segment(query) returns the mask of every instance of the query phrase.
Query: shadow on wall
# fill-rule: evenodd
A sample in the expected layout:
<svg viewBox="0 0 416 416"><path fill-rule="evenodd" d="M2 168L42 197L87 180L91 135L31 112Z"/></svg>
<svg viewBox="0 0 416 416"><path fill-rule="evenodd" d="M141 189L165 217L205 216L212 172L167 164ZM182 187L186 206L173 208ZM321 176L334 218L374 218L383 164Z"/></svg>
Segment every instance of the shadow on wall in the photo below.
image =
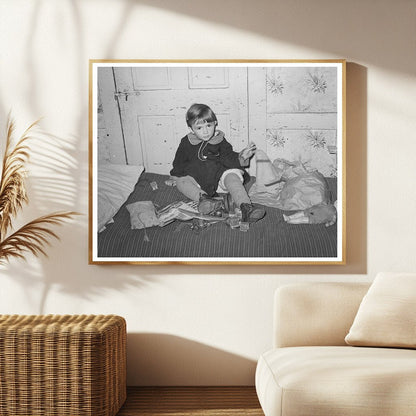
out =
<svg viewBox="0 0 416 416"><path fill-rule="evenodd" d="M326 53L341 54L340 57L351 55L366 62L406 72L411 68L407 60L412 58L396 49L399 33L395 30L389 30L389 24L393 25L395 9L382 0L375 9L370 1L359 2L359 12L348 3L329 0L319 0L312 2L298 0L291 2L260 0L254 3L246 1L231 0L225 4L214 0L207 9L205 1L197 0L191 3L181 0L125 0L122 18L106 49L103 58L113 56L136 5L143 4L258 33L271 38L289 42L295 45L305 45ZM367 200L367 72L365 67L349 62L347 68L347 245L347 266L265 266L261 268L261 274L365 274L367 270ZM53 247L47 252L52 260L41 261L43 269L38 280L32 273L35 282L44 279L45 291L39 313L44 311L48 288L55 285L63 290L87 297L106 287L115 288L137 284L137 279L127 277L138 272L128 265L122 267L104 266L98 273L103 277L97 282L85 272L88 254L87 239L86 212L84 219L77 219L76 226L64 226L57 230L63 241L73 253L85 252L85 256L73 256ZM61 209L75 209L84 204L87 193L88 167L82 162L86 160L86 136L88 129L88 106L86 100L80 104L78 118L74 126L76 138L55 141L56 148L47 147L49 152L60 149L69 155L67 165L48 165L49 173L37 184L33 183L35 191L32 200L37 214L39 207L50 209L52 203ZM141 269L140 274L144 281L155 278L159 274L223 274L248 275L259 274L258 266L236 266L192 266L150 266ZM88 84L84 55L85 47L81 21L82 11L76 2L68 2L70 9L67 16L77 29L78 52L71 66L74 76L72 82L78 95L84 97ZM27 39L27 59L30 81L27 93L32 114L38 117L42 112L42 105L37 98L41 92L37 90L39 65L33 47L39 29L37 19L43 3L37 1L32 20L32 36ZM17 264L11 266L9 271L12 275L14 270L23 277L27 273ZM401 16L410 19L413 14L402 11L408 5L400 3ZM0 111L4 116L8 110L0 101ZM31 276L22 279L22 286L28 286ZM277 52L275 58L302 58L301 56L281 57ZM78 269L83 276L74 275ZM45 205L45 192L49 197ZM385 29L380 30L380 21ZM61 76L58 70L54 77ZM327 36L335 32L338 36Z"/></svg>
<svg viewBox="0 0 416 416"><path fill-rule="evenodd" d="M137 385L149 386L172 385L254 385L254 374L256 365L255 361L212 347L180 337L166 334L142 333L138 334L130 333L127 336L127 357L132 356L135 360L129 360L129 365L127 369L127 384L132 386Z"/></svg>
<svg viewBox="0 0 416 416"><path fill-rule="evenodd" d="M347 85L346 126L346 182L346 221L347 257L347 268L349 273L367 273L367 180L367 68L355 63L347 63L346 80Z"/></svg>
<svg viewBox="0 0 416 416"><path fill-rule="evenodd" d="M27 181L30 203L23 211L20 216L28 221L38 216L55 211L69 210L79 211L84 202L84 196L87 192L88 168L82 163L86 158L86 135L88 123L88 105L86 100L81 100L78 117L74 122L74 133L63 138L43 131L36 131L36 139L28 143L31 148L31 157L29 167L29 177ZM87 216L86 213L71 221L53 229L61 238L61 242L51 239L51 246L45 249L50 259L41 258L36 260L28 253L26 262L13 261L3 269L14 280L19 280L27 298L20 301L37 305L39 300L31 298L33 286L39 285L43 286L39 309L39 313L43 313L48 292L53 285L68 287L68 291L75 291L70 282L77 282L80 276L74 276L74 270L81 270L81 264L86 265L87 247L85 258L74 255L75 251L69 255L69 251L62 253L62 245L67 244L72 248L85 244L80 238L87 240L86 229ZM30 69L24 73L27 80L24 92L24 99L32 117L29 123L44 115L44 92L42 75L47 67L46 61L40 60L37 51L37 40L44 29L41 24L42 13L48 13L48 4L38 1L31 3L30 30L25 42L25 67ZM65 2L61 10L76 28L77 54L74 60L71 80L73 91L77 91L80 97L85 96L88 83L86 75L84 56L84 43L80 11L76 2ZM86 292L78 286L79 293L95 293L92 283L83 278ZM68 82L59 70L57 65L54 72L54 79L63 85ZM0 102L0 117L5 123L7 111L6 104ZM48 123L48 115L38 124L43 125Z"/></svg>
<svg viewBox="0 0 416 416"><path fill-rule="evenodd" d="M295 0L290 2L283 0L259 0L254 2L237 0L230 0L226 2L219 0L211 0L208 8L205 0L194 0L191 6L188 0L127 0L125 8L130 8L132 4L144 4L154 8L169 10L176 13L259 34L266 37L298 46L303 46L342 58L352 56L357 60L384 68L413 74L413 57L399 48L402 43L401 33L397 25L413 26L414 14L414 1L398 1L393 8L390 0L378 0L376 8L374 2L369 0L350 2L335 0ZM277 49L273 59L284 59L305 58L305 56L281 56ZM241 56L231 58L246 58ZM316 55L316 59L323 58Z"/></svg>
<svg viewBox="0 0 416 416"><path fill-rule="evenodd" d="M103 296L110 291L122 292L128 289L134 290L143 289L159 284L157 277L150 276L146 273L132 273L128 266L112 266L108 267L94 266L101 269L97 272L89 274L82 270L86 265L86 258L75 259L71 264L70 258L65 259L58 255L59 248L55 249L47 249L49 257L54 260L41 259L41 268L37 270L28 265L33 261L29 255L26 261L15 261L5 267L0 273L2 279L9 278L19 284L21 288L19 301L8 306L7 313L12 314L34 313L41 314L73 314L76 308L78 313L96 313L124 315L123 305L112 302L108 302L107 306L101 306L98 313L93 301L97 297ZM69 302L58 304L53 300L51 295L57 291L72 297L76 304ZM63 233L58 229L58 234L63 235L63 239L70 238L74 230ZM62 268L61 272L56 271L60 264ZM75 270L80 270L79 274Z"/></svg>
<svg viewBox="0 0 416 416"><path fill-rule="evenodd" d="M64 85L71 81L71 91L84 99L79 101L79 111L73 122L73 133L65 137L51 134L43 131L36 135L36 141L30 141L31 157L27 182L30 199L30 203L19 216L28 221L36 217L53 211L68 210L79 211L85 204L85 197L88 193L88 165L83 162L88 160L87 154L88 140L88 104L86 92L88 88L88 72L85 66L85 54L86 36L82 22L82 11L78 2L68 1L60 5L59 12L77 29L70 33L75 33L76 55L71 55L71 80L65 78L66 71L59 71L59 65L68 65L68 59L62 59L56 67L53 76L55 82ZM26 261L12 261L0 271L12 279L20 282L26 297L20 300L33 306L27 310L39 309L39 314L46 313L47 298L51 288L56 287L66 293L74 293L77 297L88 298L108 288L121 289L126 286L138 287L141 283L140 278L131 277L122 272L123 277L118 279L116 269L102 271L99 281L95 281L85 272L76 273L83 270L88 262L88 215L86 211L74 220L54 229L62 241L50 240L51 246L46 248L49 259L41 257L38 261L28 253ZM31 6L30 30L25 43L25 67L30 69L25 73L27 87L24 91L24 99L32 117L29 124L44 114L43 74L47 68L47 61L40 60L37 53L38 39L44 30L41 23L46 13L51 10L49 2L35 1ZM5 126L10 104L0 101L0 123ZM33 289L36 285L42 287L40 300L33 298ZM40 125L47 124L50 117L48 113ZM56 42L62 41L62 37L56 36ZM68 251L62 250L67 245ZM86 256L79 256L80 251Z"/></svg>
<svg viewBox="0 0 416 416"><path fill-rule="evenodd" d="M73 134L49 134L43 128L51 118L49 113L40 123L41 128L36 132L36 139L30 142L31 154L27 184L30 198L30 202L19 215L25 221L53 211L70 210L79 211L81 207L88 205L88 166L87 162L88 136L88 69L85 65L86 32L83 28L83 9L77 2L68 1L59 6L59 14L65 17L75 29L76 55L71 55L71 62L64 58L58 62L53 75L54 83L66 85L70 82L72 93L85 99L79 99L79 109L71 127ZM86 300L102 293L108 289L121 291L126 288L138 288L146 286L149 281L146 269L139 277L137 272L126 266L114 267L101 267L99 272L89 273L84 270L88 267L88 212L81 212L81 216L54 228L61 241L50 239L51 245L45 249L49 258L40 257L36 260L29 252L26 257L27 261L14 260L0 269L0 275L18 282L22 289L23 296L16 308L15 313L21 313L22 305L26 305L28 311L37 310L39 314L48 313L67 313L57 307L51 308L48 304L48 298L52 289L71 295L75 295L77 299ZM47 64L37 54L38 39L44 29L41 24L47 12L52 10L49 3L37 1L31 5L30 34L24 43L25 49L24 54L26 66L29 70L25 73L27 89L22 88L32 122L44 114L43 74ZM123 32L124 22L128 17L131 3L107 48L107 55L111 55L119 37ZM5 132L6 121L10 103L6 103L0 100L0 120ZM70 80L65 78L66 71L59 71L59 65L68 65L72 76ZM151 285L157 279L151 275ZM63 40L58 35L56 42ZM109 309L109 313L117 312ZM100 266L89 266L95 268Z"/></svg>

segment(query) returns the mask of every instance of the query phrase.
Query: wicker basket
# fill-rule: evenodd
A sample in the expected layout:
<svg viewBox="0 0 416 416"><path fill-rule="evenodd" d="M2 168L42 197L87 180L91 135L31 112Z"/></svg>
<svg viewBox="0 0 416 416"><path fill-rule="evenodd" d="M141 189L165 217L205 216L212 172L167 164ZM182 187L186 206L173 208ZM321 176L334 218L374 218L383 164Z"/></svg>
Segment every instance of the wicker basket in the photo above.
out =
<svg viewBox="0 0 416 416"><path fill-rule="evenodd" d="M41 315L35 316L13 315L0 315L0 415L49 416L61 415L76 416L114 416L118 411L126 399L126 324L124 318L113 315Z"/></svg>

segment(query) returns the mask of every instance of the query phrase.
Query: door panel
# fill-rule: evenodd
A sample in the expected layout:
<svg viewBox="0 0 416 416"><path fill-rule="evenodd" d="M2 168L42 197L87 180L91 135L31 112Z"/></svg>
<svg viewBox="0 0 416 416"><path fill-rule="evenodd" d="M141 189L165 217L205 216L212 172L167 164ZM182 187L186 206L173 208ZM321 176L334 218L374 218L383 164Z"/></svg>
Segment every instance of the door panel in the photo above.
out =
<svg viewBox="0 0 416 416"><path fill-rule="evenodd" d="M189 88L193 89L204 88L229 88L229 72L228 68L206 68L192 67L188 69L189 83Z"/></svg>
<svg viewBox="0 0 416 416"><path fill-rule="evenodd" d="M167 89L171 89L171 84L170 73L169 68L165 67L157 68L151 67L153 68L142 68L139 75L134 69L132 73L133 79L133 86L134 90L150 90Z"/></svg>
<svg viewBox="0 0 416 416"><path fill-rule="evenodd" d="M159 170L162 170L172 162L172 154L175 154L176 149L175 142L176 142L174 134L175 128L175 118L172 116L139 116L138 119L142 149L144 156L144 164L149 172L163 173ZM162 151L159 149L165 149Z"/></svg>

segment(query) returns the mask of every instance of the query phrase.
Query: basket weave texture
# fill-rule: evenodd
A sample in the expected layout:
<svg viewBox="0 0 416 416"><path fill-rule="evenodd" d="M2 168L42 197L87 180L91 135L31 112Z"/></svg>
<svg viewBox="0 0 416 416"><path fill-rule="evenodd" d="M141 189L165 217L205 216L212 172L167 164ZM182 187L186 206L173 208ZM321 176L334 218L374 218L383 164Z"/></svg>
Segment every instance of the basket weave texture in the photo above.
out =
<svg viewBox="0 0 416 416"><path fill-rule="evenodd" d="M122 317L114 315L0 315L0 415L27 416L114 416L118 411L126 399L126 322Z"/></svg>

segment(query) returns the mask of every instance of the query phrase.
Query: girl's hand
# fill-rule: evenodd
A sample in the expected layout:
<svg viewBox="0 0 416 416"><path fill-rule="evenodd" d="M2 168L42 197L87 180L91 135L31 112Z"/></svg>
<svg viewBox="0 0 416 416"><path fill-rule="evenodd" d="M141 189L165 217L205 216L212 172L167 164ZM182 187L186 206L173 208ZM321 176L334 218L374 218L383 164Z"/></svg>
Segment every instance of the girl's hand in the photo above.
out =
<svg viewBox="0 0 416 416"><path fill-rule="evenodd" d="M240 155L242 159L246 160L250 158L255 154L256 148L256 144L252 142L250 142L248 146L241 151Z"/></svg>
<svg viewBox="0 0 416 416"><path fill-rule="evenodd" d="M165 180L165 184L168 186L175 186L176 184L177 177L173 176L170 176L169 179Z"/></svg>

